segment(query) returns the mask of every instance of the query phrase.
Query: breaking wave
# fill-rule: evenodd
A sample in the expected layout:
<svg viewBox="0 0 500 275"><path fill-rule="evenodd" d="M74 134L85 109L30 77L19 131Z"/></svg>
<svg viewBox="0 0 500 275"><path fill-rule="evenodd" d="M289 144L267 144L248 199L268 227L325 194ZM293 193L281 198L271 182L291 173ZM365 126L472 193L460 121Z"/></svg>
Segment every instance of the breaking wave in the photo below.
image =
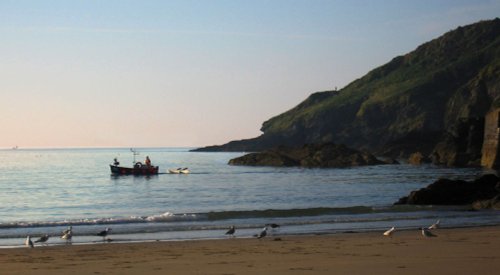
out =
<svg viewBox="0 0 500 275"><path fill-rule="evenodd" d="M424 206L394 206L379 208L363 206L334 208L324 207L300 209L277 209L255 210L229 211L219 211L203 213L184 213L178 214L170 212L155 215L145 216L114 217L102 218L94 218L76 219L56 221L38 221L34 222L26 221L20 221L8 223L0 223L0 228L13 228L44 227L90 225L106 225L136 223L163 223L207 221L214 222L228 220L235 220L277 218L312 217L326 215L372 214L377 213L386 213L411 212L434 209L436 207ZM452 209L460 210L460 208L456 207Z"/></svg>

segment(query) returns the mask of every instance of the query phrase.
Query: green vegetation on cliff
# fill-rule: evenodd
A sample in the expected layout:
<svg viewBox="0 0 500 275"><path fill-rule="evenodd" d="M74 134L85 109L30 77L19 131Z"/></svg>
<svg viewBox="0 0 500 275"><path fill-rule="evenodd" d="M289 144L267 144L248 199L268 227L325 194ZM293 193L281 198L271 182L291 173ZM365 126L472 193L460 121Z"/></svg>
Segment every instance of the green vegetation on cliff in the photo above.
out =
<svg viewBox="0 0 500 275"><path fill-rule="evenodd" d="M210 150L238 150L255 151L282 144L289 145L330 142L374 150L381 153L396 154L418 151L430 153L434 148L459 120L466 118L484 117L491 107L500 105L500 18L458 28L420 46L415 50L403 56L399 56L338 91L328 91L315 93L294 108L263 123L261 136L254 139L230 142L231 147L211 147Z"/></svg>

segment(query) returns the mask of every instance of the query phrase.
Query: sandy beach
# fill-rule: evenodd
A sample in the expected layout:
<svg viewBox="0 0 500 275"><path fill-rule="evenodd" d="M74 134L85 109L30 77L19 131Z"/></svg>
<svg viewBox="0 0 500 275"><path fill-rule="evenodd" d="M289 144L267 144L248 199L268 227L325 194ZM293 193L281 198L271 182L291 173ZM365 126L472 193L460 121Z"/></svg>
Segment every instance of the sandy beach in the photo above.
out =
<svg viewBox="0 0 500 275"><path fill-rule="evenodd" d="M396 231L392 237L383 237L382 232L360 233L349 233L313 236L270 236L262 239L244 238L230 238L222 240L180 241L142 243L112 243L85 245L68 245L27 248L0 249L0 274L204 274L432 274L497 274L500 269L500 226L475 228L439 229L435 231L438 237L424 239L418 230L404 231Z"/></svg>

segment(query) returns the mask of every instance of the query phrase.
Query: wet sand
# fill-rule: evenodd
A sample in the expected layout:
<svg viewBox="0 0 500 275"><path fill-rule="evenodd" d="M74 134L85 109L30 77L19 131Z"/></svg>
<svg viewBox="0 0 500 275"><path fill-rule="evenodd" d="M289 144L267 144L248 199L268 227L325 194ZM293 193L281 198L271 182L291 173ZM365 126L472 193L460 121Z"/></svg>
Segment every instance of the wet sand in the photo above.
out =
<svg viewBox="0 0 500 275"><path fill-rule="evenodd" d="M436 229L436 238L423 238L418 230L404 231L396 231L392 237L383 237L382 232L360 233L349 233L314 236L269 236L262 239L232 238L220 240L178 241L124 244L120 243L112 243L85 245L66 245L29 248L0 249L0 274L168 274L497 274L500 269L500 225L490 227L449 229Z"/></svg>

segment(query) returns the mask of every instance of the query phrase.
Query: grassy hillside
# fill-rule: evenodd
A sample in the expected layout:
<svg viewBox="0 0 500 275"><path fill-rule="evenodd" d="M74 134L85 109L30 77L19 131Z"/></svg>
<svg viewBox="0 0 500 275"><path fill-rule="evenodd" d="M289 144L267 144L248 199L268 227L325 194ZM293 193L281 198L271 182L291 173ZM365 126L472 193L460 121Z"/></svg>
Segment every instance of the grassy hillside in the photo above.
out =
<svg viewBox="0 0 500 275"><path fill-rule="evenodd" d="M499 98L500 52L500 19L484 21L451 31L440 37L420 46L414 51L403 56L398 56L385 65L375 69L338 92L328 91L314 94L296 107L265 122L261 130L267 135L274 135L294 139L297 143L330 141L375 149L386 147L415 139L423 139L430 144L410 145L430 149L445 130L456 123L459 118L483 116Z"/></svg>
<svg viewBox="0 0 500 275"><path fill-rule="evenodd" d="M361 78L354 81L340 91L328 91L315 93L294 108L263 123L262 129L263 135L254 139L230 142L230 146L212 147L213 150L258 150L281 144L294 145L309 143L332 142L394 154L415 151L430 152L442 138L461 118L482 117L493 106L500 106L500 18L458 28L420 46L415 50L403 56L398 56L386 64L373 70Z"/></svg>

